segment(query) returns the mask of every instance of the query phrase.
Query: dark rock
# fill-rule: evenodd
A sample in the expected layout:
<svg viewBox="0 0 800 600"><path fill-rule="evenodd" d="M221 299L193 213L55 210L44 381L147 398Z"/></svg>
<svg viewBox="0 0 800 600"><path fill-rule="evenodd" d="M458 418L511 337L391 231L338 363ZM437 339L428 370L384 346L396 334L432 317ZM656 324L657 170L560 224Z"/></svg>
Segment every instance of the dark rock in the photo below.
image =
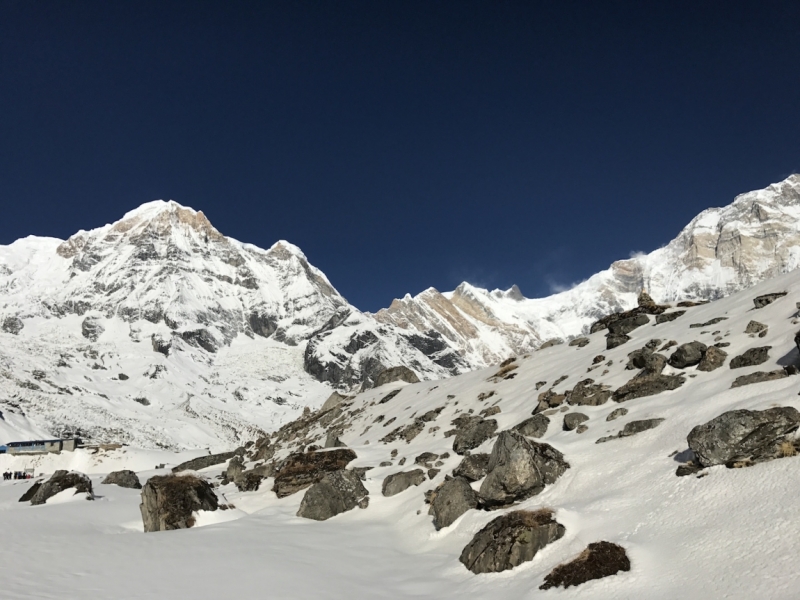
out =
<svg viewBox="0 0 800 600"><path fill-rule="evenodd" d="M712 346L707 348L705 353L697 368L698 371L709 372L721 367L727 357L727 353L715 346Z"/></svg>
<svg viewBox="0 0 800 600"><path fill-rule="evenodd" d="M748 366L754 366L762 364L769 359L769 351L772 346L763 346L749 349L742 354L731 359L729 366L731 369L740 368Z"/></svg>
<svg viewBox="0 0 800 600"><path fill-rule="evenodd" d="M486 417L492 416L498 414L502 412L500 406L494 406L486 408L480 411L479 415Z"/></svg>
<svg viewBox="0 0 800 600"><path fill-rule="evenodd" d="M478 508L478 497L465 478L454 477L437 488L432 496L430 512L433 516L434 527L438 530L450 525L468 510Z"/></svg>
<svg viewBox="0 0 800 600"><path fill-rule="evenodd" d="M240 492L250 492L257 491L260 487L261 481L265 478L267 469L265 464L264 466L244 471L237 475L234 480L235 485Z"/></svg>
<svg viewBox="0 0 800 600"><path fill-rule="evenodd" d="M562 454L547 444L534 442L513 431L504 431L499 434L492 451L487 468L487 474L480 488L480 495L484 504L490 508L508 505L535 495L541 492L545 486L554 483L569 467Z"/></svg>
<svg viewBox="0 0 800 600"><path fill-rule="evenodd" d="M670 322L680 317L686 313L686 311L673 311L675 312L664 313L656 316L656 324L662 324L660 323Z"/></svg>
<svg viewBox="0 0 800 600"><path fill-rule="evenodd" d="M40 482L36 482L23 494L17 502L29 502L35 495L43 483Z"/></svg>
<svg viewBox="0 0 800 600"><path fill-rule="evenodd" d="M7 317L3 320L2 327L3 331L14 335L18 335L20 331L24 328L24 323L20 318L16 317Z"/></svg>
<svg viewBox="0 0 800 600"><path fill-rule="evenodd" d="M100 335L104 332L104 328L100 322L94 317L86 317L83 321L81 327L82 336L93 342L96 342Z"/></svg>
<svg viewBox="0 0 800 600"><path fill-rule="evenodd" d="M537 349L541 350L558 345L564 344L564 340L558 338L554 338L546 341Z"/></svg>
<svg viewBox="0 0 800 600"><path fill-rule="evenodd" d="M460 561L467 569L476 574L498 572L508 570L532 559L538 551L550 543L562 537L566 529L554 520L551 512L546 510L537 511L514 511L498 517L490 522L474 536L461 553Z"/></svg>
<svg viewBox="0 0 800 600"><path fill-rule="evenodd" d="M569 346L577 346L577 347L581 348L589 344L590 342L589 338L584 337L580 337L574 339L569 342Z"/></svg>
<svg viewBox="0 0 800 600"><path fill-rule="evenodd" d="M596 406L604 404L611 396L611 391L605 386L598 384L594 384L593 379L587 379L577 383L573 389L566 392L565 396L565 400L569 405L588 406Z"/></svg>
<svg viewBox="0 0 800 600"><path fill-rule="evenodd" d="M596 365L605 361L606 357L603 355L598 355L593 358L592 363L594 365Z"/></svg>
<svg viewBox="0 0 800 600"><path fill-rule="evenodd" d="M244 464L242 457L238 456L233 456L230 461L225 472L225 479L228 481L234 481L243 473L245 469Z"/></svg>
<svg viewBox="0 0 800 600"><path fill-rule="evenodd" d="M194 346L199 347L211 353L215 353L218 348L218 344L212 333L203 327L201 329L186 331L180 333L180 337L186 342Z"/></svg>
<svg viewBox="0 0 800 600"><path fill-rule="evenodd" d="M485 453L477 453L466 456L461 462L453 471L453 477L461 477L471 482L480 480L485 476L487 471L490 455Z"/></svg>
<svg viewBox="0 0 800 600"><path fill-rule="evenodd" d="M676 476L680 477L692 475L696 474L702 471L703 467L693 461L680 465L676 470Z"/></svg>
<svg viewBox="0 0 800 600"><path fill-rule="evenodd" d="M135 489L141 489L142 486L135 472L130 470L121 470L110 473L101 483L104 484L113 484L124 488Z"/></svg>
<svg viewBox="0 0 800 600"><path fill-rule="evenodd" d="M668 363L673 367L682 369L699 364L707 350L707 346L701 342L697 341L693 341L679 346L668 359Z"/></svg>
<svg viewBox="0 0 800 600"><path fill-rule="evenodd" d="M118 379L122 381L128 380L129 378L129 376L127 374L123 373L119 373L118 375Z"/></svg>
<svg viewBox="0 0 800 600"><path fill-rule="evenodd" d="M396 389L398 390L394 390L383 397L378 403L379 404L384 404L388 402L398 395L402 390L400 389Z"/></svg>
<svg viewBox="0 0 800 600"><path fill-rule="evenodd" d="M758 334L768 329L767 325L753 320L751 320L747 325L744 332L746 334Z"/></svg>
<svg viewBox="0 0 800 600"><path fill-rule="evenodd" d="M767 372L758 371L750 374L737 377L732 383L731 388L739 387L751 384L759 383L776 380L788 377L789 375L786 369L778 369L773 371Z"/></svg>
<svg viewBox="0 0 800 600"><path fill-rule="evenodd" d="M628 437L647 430L655 428L662 423L665 419L661 418L656 418L650 419L632 421L626 424L618 435L621 438Z"/></svg>
<svg viewBox="0 0 800 600"><path fill-rule="evenodd" d="M433 462L437 460L439 457L438 455L430 452L425 452L415 457L415 464L421 465L427 468L431 468Z"/></svg>
<svg viewBox="0 0 800 600"><path fill-rule="evenodd" d="M787 295L787 292L778 292L776 293L772 293L759 296L753 299L755 309L759 309L764 307L770 304L779 298Z"/></svg>
<svg viewBox="0 0 800 600"><path fill-rule="evenodd" d="M218 509L218 500L211 485L202 479L192 475L168 475L164 476L153 476L146 482L142 490L140 508L145 532L163 531L193 527L195 521L193 513L200 510L213 511Z"/></svg>
<svg viewBox="0 0 800 600"><path fill-rule="evenodd" d="M540 588L544 590L554 587L562 587L566 588L579 585L588 581L611 576L621 571L630 571L631 565L624 548L618 545L604 541L589 544L585 550L577 557L568 563L557 566L546 576Z"/></svg>
<svg viewBox="0 0 800 600"><path fill-rule="evenodd" d="M81 493L85 493L88 499L94 498L91 480L84 474L76 471L56 470L49 480L41 483L31 498L31 505L39 505L43 504L51 497L67 489L75 488L75 494Z"/></svg>
<svg viewBox="0 0 800 600"><path fill-rule="evenodd" d="M172 345L171 340L166 340L161 336L157 334L152 334L151 339L152 347L154 351L162 354L168 357L171 350Z"/></svg>
<svg viewBox="0 0 800 600"><path fill-rule="evenodd" d="M607 344L607 350L610 350L624 344L632 338L626 335L609 334L606 336Z"/></svg>
<svg viewBox="0 0 800 600"><path fill-rule="evenodd" d="M226 462L235 455L235 451L204 456L186 461L172 468L172 472L175 473L185 470L200 470L212 466Z"/></svg>
<svg viewBox="0 0 800 600"><path fill-rule="evenodd" d="M537 407L534 409L533 414L536 414L545 410L559 406L565 401L566 396L564 395L555 393L552 388L539 394Z"/></svg>
<svg viewBox="0 0 800 600"><path fill-rule="evenodd" d="M494 436L497 430L497 422L493 419L483 419L482 417L469 415L463 415L453 420L452 424L456 426L456 432L453 444L453 449L457 454L462 455L473 449L478 447L487 440Z"/></svg>
<svg viewBox="0 0 800 600"><path fill-rule="evenodd" d="M368 492L361 482L359 476L352 471L344 470L338 470L327 473L307 490L300 505L297 516L314 520L322 521L362 505L368 496Z"/></svg>
<svg viewBox="0 0 800 600"><path fill-rule="evenodd" d="M513 429L518 432L527 437L532 437L536 438L544 436L549 425L549 418L541 413L529 418L514 426Z"/></svg>
<svg viewBox="0 0 800 600"><path fill-rule="evenodd" d="M356 454L353 450L345 448L338 448L333 450L304 453L300 452L289 455L275 475L273 490L279 498L285 497L320 481L326 473L345 469L346 465L356 458Z"/></svg>
<svg viewBox="0 0 800 600"><path fill-rule="evenodd" d="M248 323L252 332L257 335L267 338L271 336L277 329L277 318L258 312L251 312L248 318Z"/></svg>
<svg viewBox="0 0 800 600"><path fill-rule="evenodd" d="M706 423L693 428L686 439L700 465L706 467L744 460L759 461L774 458L775 446L781 442L787 434L794 432L800 424L800 412L792 407L778 407L761 411L739 410L728 411Z"/></svg>
<svg viewBox="0 0 800 600"><path fill-rule="evenodd" d="M336 431L332 431L327 434L325 443L324 448L346 447L346 445L340 440Z"/></svg>
<svg viewBox="0 0 800 600"><path fill-rule="evenodd" d="M412 370L405 366L397 366L386 369L379 374L375 380L374 387L379 387L388 383L400 381L411 383L417 383L420 381L417 375Z"/></svg>
<svg viewBox="0 0 800 600"><path fill-rule="evenodd" d="M628 413L628 409L624 408L625 407L621 407L614 410L606 417L606 421L612 421L620 417L624 416Z"/></svg>
<svg viewBox="0 0 800 600"><path fill-rule="evenodd" d="M626 335L637 328L649 323L649 317L645 314L638 314L618 320L609 324L608 327L610 334L608 335L621 336Z"/></svg>
<svg viewBox="0 0 800 600"><path fill-rule="evenodd" d="M690 324L688 328L699 328L711 326L729 318L726 317L717 317L703 323L698 323Z"/></svg>
<svg viewBox="0 0 800 600"><path fill-rule="evenodd" d="M414 469L414 470L395 473L388 476L384 479L382 487L382 494L387 497L395 495L404 491L412 486L417 486L421 484L425 481L425 472L421 469Z"/></svg>
<svg viewBox="0 0 800 600"><path fill-rule="evenodd" d="M564 416L563 425L563 429L566 431L571 431L575 429L584 422L589 420L588 416L582 413L569 413Z"/></svg>
<svg viewBox="0 0 800 600"><path fill-rule="evenodd" d="M666 375L658 374L634 378L613 392L612 397L616 402L623 402L638 398L657 394L662 392L676 389L685 383L685 379L680 375Z"/></svg>
<svg viewBox="0 0 800 600"><path fill-rule="evenodd" d="M434 479L438 474L441 470L437 468L431 468L427 470L427 475L430 480Z"/></svg>

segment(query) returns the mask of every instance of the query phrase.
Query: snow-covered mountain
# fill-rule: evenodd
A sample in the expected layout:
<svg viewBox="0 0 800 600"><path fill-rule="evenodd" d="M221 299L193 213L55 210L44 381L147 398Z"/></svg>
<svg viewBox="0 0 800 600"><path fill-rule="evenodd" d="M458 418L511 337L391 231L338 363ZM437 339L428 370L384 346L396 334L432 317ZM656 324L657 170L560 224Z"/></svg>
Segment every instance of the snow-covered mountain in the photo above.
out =
<svg viewBox="0 0 800 600"><path fill-rule="evenodd" d="M737 197L730 206L701 212L670 244L646 255L618 262L569 291L541 299L525 299L518 289L487 291L465 283L447 294L429 289L414 297L407 296L374 315L361 312L342 297L323 273L310 264L300 249L282 240L266 250L225 237L201 213L171 201L148 202L112 224L73 235L67 241L28 236L0 249L0 428L1 441L74 432L92 440L125 442L152 448L226 447L258 436L297 416L306 407L317 408L334 388L351 392L371 387L380 373L391 366L408 366L421 379L445 378L531 351L547 340L577 336L603 315L633 307L642 288L659 301L717 298L800 266L800 176L795 175L780 183Z"/></svg>
<svg viewBox="0 0 800 600"><path fill-rule="evenodd" d="M764 189L740 195L727 207L706 209L690 222L669 244L650 253L613 263L610 268L595 275L570 290L540 299L525 299L517 288L489 291L463 282L454 292L440 293L432 287L413 297L407 295L374 315L379 321L417 332L436 332L461 351L470 365L481 366L495 363L509 356L526 352L553 338L569 338L587 332L592 323L605 315L635 307L638 293L644 289L658 302L670 302L680 299L709 300L720 298L800 266L800 175L795 174Z"/></svg>

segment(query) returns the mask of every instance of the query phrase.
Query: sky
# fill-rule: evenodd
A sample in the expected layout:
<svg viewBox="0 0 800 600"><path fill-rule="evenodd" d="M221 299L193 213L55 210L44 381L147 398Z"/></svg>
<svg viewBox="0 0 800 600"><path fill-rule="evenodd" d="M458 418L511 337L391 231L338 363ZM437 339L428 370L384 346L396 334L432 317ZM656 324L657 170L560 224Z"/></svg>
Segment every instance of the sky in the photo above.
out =
<svg viewBox="0 0 800 600"><path fill-rule="evenodd" d="M28 235L66 237L119 219L125 212L153 199L171 199L204 212L221 233L265 248L282 238L298 245L353 305L371 312L431 286L445 292L465 281L487 288L518 286L527 297L540 297L568 287L619 260L663 246L702 209L729 204L737 194L764 187L800 170L800 2L509 2L237 1L38 2L0 0L0 245Z"/></svg>

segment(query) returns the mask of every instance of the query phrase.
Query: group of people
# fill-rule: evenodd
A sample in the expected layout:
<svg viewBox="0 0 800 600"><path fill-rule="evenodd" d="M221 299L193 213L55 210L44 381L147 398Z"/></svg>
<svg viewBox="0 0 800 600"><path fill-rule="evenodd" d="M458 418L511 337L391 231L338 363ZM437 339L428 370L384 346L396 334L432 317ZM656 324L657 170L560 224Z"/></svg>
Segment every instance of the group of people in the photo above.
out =
<svg viewBox="0 0 800 600"><path fill-rule="evenodd" d="M21 471L14 471L13 474L10 470L3 473L3 480L32 479L32 474Z"/></svg>

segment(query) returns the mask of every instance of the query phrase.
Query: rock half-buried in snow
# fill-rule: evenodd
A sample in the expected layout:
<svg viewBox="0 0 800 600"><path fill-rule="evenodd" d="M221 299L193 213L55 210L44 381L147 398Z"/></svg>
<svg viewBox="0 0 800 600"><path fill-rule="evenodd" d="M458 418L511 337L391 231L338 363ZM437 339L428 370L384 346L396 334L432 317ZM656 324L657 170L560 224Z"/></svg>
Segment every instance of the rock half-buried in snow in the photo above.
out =
<svg viewBox="0 0 800 600"><path fill-rule="evenodd" d="M546 576L543 584L539 589L548 589L552 587L565 587L576 586L591 580L610 576L622 571L630 571L630 562L624 549L619 545L604 541L589 544L585 550L572 561L558 566Z"/></svg>
<svg viewBox="0 0 800 600"><path fill-rule="evenodd" d="M485 506L491 508L506 506L540 493L546 485L554 483L569 467L562 454L547 444L530 441L516 431L504 431L499 434L492 451L487 468L487 475L480 488L479 494Z"/></svg>
<svg viewBox="0 0 800 600"><path fill-rule="evenodd" d="M319 521L326 520L341 513L351 510L357 506L365 509L368 504L368 492L361 482L357 473L347 470L340 470L325 474L320 481L311 486L306 492L298 510L297 516Z"/></svg>
<svg viewBox="0 0 800 600"><path fill-rule="evenodd" d="M92 484L88 476L82 473L75 471L57 470L48 481L35 484L19 501L25 501L29 498L32 505L38 505L45 504L48 499L63 491L73 488L75 489L74 494L85 493L88 500L94 499Z"/></svg>
<svg viewBox="0 0 800 600"><path fill-rule="evenodd" d="M190 528L196 523L194 513L200 510L213 511L218 509L218 501L211 485L204 480L192 475L167 475L151 477L144 486L141 493L142 500L140 507L145 532L150 532Z"/></svg>
<svg viewBox="0 0 800 600"><path fill-rule="evenodd" d="M552 511L546 510L538 511L514 511L496 518L490 522L474 536L472 540L462 551L460 561L467 569L476 574L506 571L531 560L540 549L563 536L566 529L553 519Z"/></svg>

